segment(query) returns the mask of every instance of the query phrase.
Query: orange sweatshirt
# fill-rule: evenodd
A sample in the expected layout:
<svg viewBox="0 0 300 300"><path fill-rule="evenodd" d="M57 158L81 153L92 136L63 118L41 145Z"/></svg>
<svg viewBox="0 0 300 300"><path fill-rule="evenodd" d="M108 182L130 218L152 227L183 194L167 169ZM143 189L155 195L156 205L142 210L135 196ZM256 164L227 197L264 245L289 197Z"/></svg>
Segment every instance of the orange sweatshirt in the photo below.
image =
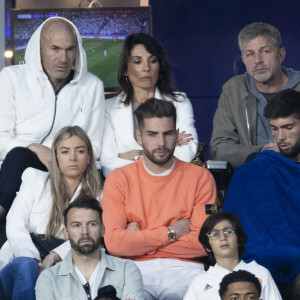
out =
<svg viewBox="0 0 300 300"><path fill-rule="evenodd" d="M197 257L207 255L198 239L200 229L207 216L205 212L205 204L216 204L216 192L215 181L208 170L192 164L183 162L175 158L175 167L168 176L152 176L145 170L142 159L137 162L115 170L108 176L105 182L102 206L103 206L103 220L105 227L105 243L110 254L121 257L136 260L145 260L157 258L167 258L183 260L192 260ZM172 225L176 221L184 218L191 219L190 228L191 232L181 237L174 242L168 242L167 227ZM126 230L127 223L136 222L140 225L141 231Z"/></svg>

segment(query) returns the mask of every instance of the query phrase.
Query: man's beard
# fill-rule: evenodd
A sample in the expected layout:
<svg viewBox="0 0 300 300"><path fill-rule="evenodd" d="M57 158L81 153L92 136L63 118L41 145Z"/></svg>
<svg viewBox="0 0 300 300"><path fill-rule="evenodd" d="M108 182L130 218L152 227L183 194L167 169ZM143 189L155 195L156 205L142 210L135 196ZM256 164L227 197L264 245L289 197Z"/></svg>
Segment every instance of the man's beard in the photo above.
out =
<svg viewBox="0 0 300 300"><path fill-rule="evenodd" d="M79 239L77 243L73 240L74 239L69 238L71 246L71 248L77 251L78 253L83 254L90 254L92 253L99 248L100 248L101 242L101 237L100 237L96 240L91 239L93 238L87 237L83 237ZM81 243L83 241L91 241L91 243L89 244L80 245L80 241Z"/></svg>
<svg viewBox="0 0 300 300"><path fill-rule="evenodd" d="M300 152L300 141L297 141L291 149L287 150L282 150L278 145L281 154L291 159L297 158L296 157Z"/></svg>
<svg viewBox="0 0 300 300"><path fill-rule="evenodd" d="M173 156L174 151L175 147L173 150L171 150L163 147L152 150L151 152L144 148L143 151L145 156L153 163L157 165L163 165L169 161L170 161ZM155 151L160 150L158 149L163 149L168 152L167 156L163 159L157 159L155 156Z"/></svg>
<svg viewBox="0 0 300 300"><path fill-rule="evenodd" d="M273 75L266 67L266 71L262 73L253 72L253 74L252 75L256 82L257 81L259 83L263 84L267 84L273 77Z"/></svg>

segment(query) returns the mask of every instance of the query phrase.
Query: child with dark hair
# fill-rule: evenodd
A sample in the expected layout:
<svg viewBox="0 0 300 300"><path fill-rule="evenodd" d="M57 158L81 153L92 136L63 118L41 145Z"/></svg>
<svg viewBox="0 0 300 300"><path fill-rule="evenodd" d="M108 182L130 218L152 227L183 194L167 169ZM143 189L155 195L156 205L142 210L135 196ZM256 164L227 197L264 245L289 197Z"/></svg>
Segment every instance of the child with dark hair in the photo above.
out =
<svg viewBox="0 0 300 300"><path fill-rule="evenodd" d="M199 241L203 246L208 255L210 260L214 265L209 268L207 272L199 274L193 281L185 295L184 300L202 299L209 300L215 300L220 299L218 292L220 282L224 276L234 271L245 270L254 274L259 278L262 285L262 299L265 300L269 299L278 300L282 299L277 287L268 270L254 261L247 263L240 259L245 250L245 246L247 241L247 236L243 229L240 219L235 214L227 212L219 212L208 217L202 227L199 236Z"/></svg>

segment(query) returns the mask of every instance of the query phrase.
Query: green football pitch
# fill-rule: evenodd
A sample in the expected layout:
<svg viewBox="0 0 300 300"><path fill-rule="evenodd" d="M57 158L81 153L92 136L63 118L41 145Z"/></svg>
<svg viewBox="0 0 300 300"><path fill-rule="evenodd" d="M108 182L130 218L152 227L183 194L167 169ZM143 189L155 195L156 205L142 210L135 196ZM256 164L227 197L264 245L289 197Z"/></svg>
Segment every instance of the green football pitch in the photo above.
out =
<svg viewBox="0 0 300 300"><path fill-rule="evenodd" d="M117 87L117 77L118 63L119 57L123 43L123 40L112 40L90 39L83 39L83 45L86 51L87 57L88 66L88 70L92 73L96 75L101 79L102 79L106 88L113 87Z"/></svg>
<svg viewBox="0 0 300 300"><path fill-rule="evenodd" d="M92 39L83 39L83 46L86 52L88 66L88 70L103 80L105 88L111 88L117 86L117 77L118 61L121 50L123 44L123 40L114 40ZM18 50L15 54L15 64L24 63L24 58L25 50Z"/></svg>

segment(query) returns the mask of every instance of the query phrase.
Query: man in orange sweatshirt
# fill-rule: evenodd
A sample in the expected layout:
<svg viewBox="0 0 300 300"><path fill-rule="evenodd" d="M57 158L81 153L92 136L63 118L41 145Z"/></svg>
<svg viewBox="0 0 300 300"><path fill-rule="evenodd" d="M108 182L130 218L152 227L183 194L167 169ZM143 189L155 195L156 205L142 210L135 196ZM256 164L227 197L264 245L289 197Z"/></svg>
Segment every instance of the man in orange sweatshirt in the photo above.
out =
<svg viewBox="0 0 300 300"><path fill-rule="evenodd" d="M140 269L143 277L145 299L164 299L176 300L182 299L190 283L194 277L204 270L203 265L196 259L205 255L205 251L198 241L198 237L201 226L207 217L207 212L216 202L216 189L213 177L206 169L178 160L173 154L177 141L181 138L180 145L184 144L184 137L179 137L178 132L180 128L176 130L176 110L172 102L164 100L150 99L139 106L135 112L138 125L136 132L137 141L143 148L143 157L137 162L115 170L107 177L104 188L103 203L103 219L105 227L105 243L110 254L120 257L132 259Z"/></svg>

